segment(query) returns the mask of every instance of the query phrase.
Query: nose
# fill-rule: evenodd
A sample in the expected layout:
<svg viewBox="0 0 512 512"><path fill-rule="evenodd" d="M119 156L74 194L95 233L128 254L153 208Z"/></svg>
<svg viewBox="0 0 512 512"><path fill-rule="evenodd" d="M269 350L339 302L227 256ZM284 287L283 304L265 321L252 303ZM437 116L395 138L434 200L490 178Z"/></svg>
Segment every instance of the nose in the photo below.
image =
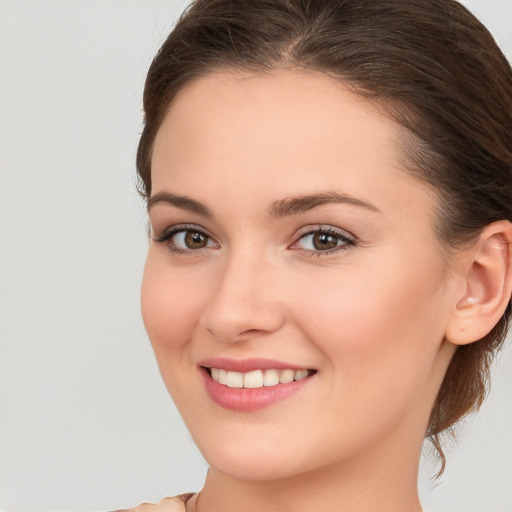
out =
<svg viewBox="0 0 512 512"><path fill-rule="evenodd" d="M279 279L277 279L276 270L269 262L264 261L261 256L244 253L230 256L219 273L210 299L203 310L199 322L200 326L208 331L221 341L229 343L235 343L274 332L280 329L285 320L284 308L279 293Z"/></svg>

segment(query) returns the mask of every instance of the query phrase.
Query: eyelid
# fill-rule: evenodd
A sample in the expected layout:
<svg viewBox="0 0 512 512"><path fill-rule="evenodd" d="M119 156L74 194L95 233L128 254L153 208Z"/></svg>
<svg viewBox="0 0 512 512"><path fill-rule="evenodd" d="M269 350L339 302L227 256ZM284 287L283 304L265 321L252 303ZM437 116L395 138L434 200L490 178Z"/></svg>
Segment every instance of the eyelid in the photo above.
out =
<svg viewBox="0 0 512 512"><path fill-rule="evenodd" d="M332 254L349 248L355 246L358 242L357 238L353 235L345 230L329 225L310 225L302 228L295 235L295 241L287 248L299 251L305 254L318 256ZM193 255L198 255L211 248L211 246L194 249L185 249L169 243L173 236L181 232L191 231L198 232L204 235L217 246L214 248L220 248L220 244L216 239L208 230L197 224L177 224L168 227L159 235L152 236L152 240L157 243L167 246L170 251L178 254ZM299 242L308 236L316 234L317 233L326 233L332 235L344 243L330 249L306 249L295 247Z"/></svg>
<svg viewBox="0 0 512 512"><path fill-rule="evenodd" d="M312 226L306 226L300 229L298 233L295 236L295 241L288 247L292 249L302 240L308 236L318 233L327 233L339 238L339 239L345 243L330 249L320 250L314 250L298 248L294 249L309 255L321 256L331 254L342 251L354 246L358 243L358 239L352 234L343 229L334 227L330 225L316 225Z"/></svg>
<svg viewBox="0 0 512 512"><path fill-rule="evenodd" d="M164 229L160 235L156 236L152 236L152 240L157 243L165 245L172 252L180 254L200 254L207 249L211 249L211 247L205 247L197 249L184 249L174 246L169 243L172 237L180 232L189 231L197 232L202 234L212 241L219 247L220 245L214 236L210 234L208 230L197 224L176 224Z"/></svg>
<svg viewBox="0 0 512 512"><path fill-rule="evenodd" d="M305 226L299 229L295 236L299 238L305 235L318 232L327 232L332 233L341 237L355 241L357 240L357 237L348 231L341 228L336 227L329 224L314 224Z"/></svg>
<svg viewBox="0 0 512 512"><path fill-rule="evenodd" d="M181 231L195 231L200 232L206 235L211 238L214 238L207 229L199 225L195 224L190 224L184 223L186 224L175 224L163 229L160 235L152 235L152 239L155 241L158 241L164 238Z"/></svg>

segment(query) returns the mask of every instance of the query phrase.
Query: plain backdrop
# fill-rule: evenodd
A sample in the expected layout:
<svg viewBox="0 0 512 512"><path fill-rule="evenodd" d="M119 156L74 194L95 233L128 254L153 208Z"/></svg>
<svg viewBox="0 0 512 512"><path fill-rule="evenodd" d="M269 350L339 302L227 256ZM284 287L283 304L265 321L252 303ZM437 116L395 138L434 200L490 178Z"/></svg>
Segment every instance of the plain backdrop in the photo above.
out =
<svg viewBox="0 0 512 512"><path fill-rule="evenodd" d="M135 191L134 157L142 120L141 99L144 77L150 61L187 1L171 0L0 0L0 509L12 511L103 510L125 507L202 487L206 466L188 435L160 379L139 312L139 284L147 245L144 208ZM431 512L512 512L512 356L509 342L496 367L493 393L479 416L465 424L454 447L448 453L448 470L438 483L430 480L434 470L427 459L422 466L420 486L425 507ZM469 0L465 3L489 26L508 55L512 56L512 0Z"/></svg>

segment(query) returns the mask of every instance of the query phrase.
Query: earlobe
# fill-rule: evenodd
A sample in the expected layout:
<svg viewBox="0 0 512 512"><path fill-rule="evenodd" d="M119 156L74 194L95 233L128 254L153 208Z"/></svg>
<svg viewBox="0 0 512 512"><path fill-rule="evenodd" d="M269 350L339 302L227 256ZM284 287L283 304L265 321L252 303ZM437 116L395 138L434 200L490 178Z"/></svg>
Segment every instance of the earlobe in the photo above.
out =
<svg viewBox="0 0 512 512"><path fill-rule="evenodd" d="M512 291L512 223L508 221L498 221L488 226L483 230L476 243L466 251L466 255L463 275L464 283L464 296L456 301L456 305L447 327L446 336L447 341L457 345L462 345L474 342L486 336L498 322L504 313L510 299Z"/></svg>

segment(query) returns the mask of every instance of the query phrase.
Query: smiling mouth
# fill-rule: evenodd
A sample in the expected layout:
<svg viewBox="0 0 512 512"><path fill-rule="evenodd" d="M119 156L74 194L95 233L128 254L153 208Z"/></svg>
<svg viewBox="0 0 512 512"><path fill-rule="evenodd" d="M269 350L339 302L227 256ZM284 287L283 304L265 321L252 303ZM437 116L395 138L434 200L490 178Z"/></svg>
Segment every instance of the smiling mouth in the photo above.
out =
<svg viewBox="0 0 512 512"><path fill-rule="evenodd" d="M291 369L273 369L257 370L245 372L228 371L224 369L203 367L208 373L213 381L230 388L247 389L253 389L278 386L280 384L288 384L293 382L302 380L317 372L312 370L301 369L297 370Z"/></svg>

